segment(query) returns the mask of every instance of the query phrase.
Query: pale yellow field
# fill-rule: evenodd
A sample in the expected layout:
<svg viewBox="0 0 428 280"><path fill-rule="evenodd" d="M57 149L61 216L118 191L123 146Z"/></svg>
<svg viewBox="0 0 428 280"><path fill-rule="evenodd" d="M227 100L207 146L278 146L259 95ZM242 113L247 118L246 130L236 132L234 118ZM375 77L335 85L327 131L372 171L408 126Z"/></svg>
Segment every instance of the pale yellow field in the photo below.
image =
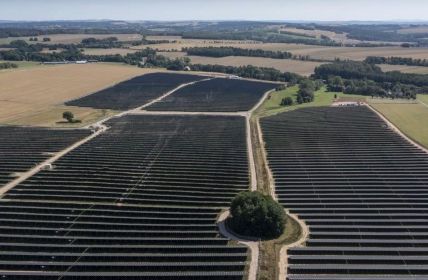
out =
<svg viewBox="0 0 428 280"><path fill-rule="evenodd" d="M347 38L347 37L345 33L339 34L331 31L319 30L309 30L301 29L293 27L285 27L280 29L283 31L291 32L304 35L315 36L320 39L321 35L323 35L328 37L336 42L353 44L361 42L362 41Z"/></svg>
<svg viewBox="0 0 428 280"><path fill-rule="evenodd" d="M139 34L54 34L48 35L37 36L38 40L37 42L30 42L29 39L31 37L14 37L4 38L0 39L0 44L5 44L10 42L14 40L25 40L29 43L39 43L41 42L49 44L55 44L60 43L67 44L76 43L80 43L82 39L89 38L94 38L101 39L109 37L117 37L119 41L137 41L142 39L142 36ZM47 37L51 38L51 42L43 42L43 37Z"/></svg>
<svg viewBox="0 0 428 280"><path fill-rule="evenodd" d="M105 64L95 64L77 65L64 65L30 68L19 70L0 72L0 123L13 123L26 124L30 125L44 123L51 123L57 121L60 117L53 109L58 109L56 112L63 112L63 102L84 96L115 84L121 81L146 73L155 71L157 70L145 69L121 65ZM101 114L89 109L72 109L76 111L77 116L87 116L91 114Z"/></svg>
<svg viewBox="0 0 428 280"><path fill-rule="evenodd" d="M416 27L413 27L405 28L398 30L398 33L405 34L411 34L424 33L428 33L428 26L420 26Z"/></svg>
<svg viewBox="0 0 428 280"><path fill-rule="evenodd" d="M252 49L259 49L275 51L288 51L296 55L308 55L316 59L323 59L332 60L336 58L356 60L363 60L368 56L393 56L408 57L424 59L428 59L428 48L402 48L398 46L388 47L368 48L370 47L331 47L323 46L280 43L264 43L253 41L214 40L188 39L180 39L175 43L157 44L149 45L149 47L160 51L171 50L181 51L182 48L195 47L202 47L215 46L213 47L229 46ZM137 46L137 49L145 48L148 46Z"/></svg>
<svg viewBox="0 0 428 280"><path fill-rule="evenodd" d="M382 69L382 70L386 72L389 71L399 71L405 73L425 74L428 74L428 67L417 66L397 65L388 65L382 64L384 65L379 65Z"/></svg>
<svg viewBox="0 0 428 280"><path fill-rule="evenodd" d="M20 115L16 116L13 120L4 122L5 124L14 125L35 126L50 127L80 127L88 125L108 116L116 114L117 112L110 110L104 110L88 108L68 106L58 105L56 106L50 106L44 107L40 110L36 110ZM63 119L62 114L66 111L71 111L74 115L76 119L81 120L81 123L70 124ZM29 105L29 110L33 109ZM2 102L0 102L0 106L2 106Z"/></svg>
<svg viewBox="0 0 428 280"><path fill-rule="evenodd" d="M89 55L113 55L117 54L124 55L131 53L134 53L138 50L133 49L119 48L106 49L96 48L88 48L84 49L84 54Z"/></svg>
<svg viewBox="0 0 428 280"><path fill-rule="evenodd" d="M218 58L207 57L197 56L188 56L191 60L191 64L213 64L229 66L241 66L252 65L260 67L271 67L279 70L283 72L291 72L307 76L311 75L316 67L322 64L317 62L303 61L287 59L276 59L256 57L246 57L234 56ZM161 52L160 54L164 55L171 58L184 57L186 53L180 52Z"/></svg>
<svg viewBox="0 0 428 280"><path fill-rule="evenodd" d="M231 46L245 48L258 48L258 46L262 46L262 42L250 41L228 40L212 40L190 39L181 39L180 37L177 39L171 39L175 37L167 36L155 36L156 40L171 40L177 41L175 42L165 43L159 44L143 45L132 47L130 48L137 49L143 49L149 47L153 49L156 49L160 51L170 50L174 50L181 51L182 48L197 47L203 47L212 46L216 47L227 46Z"/></svg>
<svg viewBox="0 0 428 280"><path fill-rule="evenodd" d="M146 39L149 40L166 40L173 41L182 39L182 37L180 36L146 36Z"/></svg>

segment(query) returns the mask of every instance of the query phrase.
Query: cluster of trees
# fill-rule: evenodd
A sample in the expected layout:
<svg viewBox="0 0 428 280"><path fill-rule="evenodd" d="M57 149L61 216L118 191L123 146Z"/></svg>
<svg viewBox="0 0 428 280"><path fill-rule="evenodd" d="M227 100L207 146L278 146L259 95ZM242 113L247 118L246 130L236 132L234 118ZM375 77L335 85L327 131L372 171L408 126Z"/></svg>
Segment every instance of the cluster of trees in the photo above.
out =
<svg viewBox="0 0 428 280"><path fill-rule="evenodd" d="M339 76L335 76L329 78L327 82L327 89L332 92L342 92L348 94L354 94L374 96L385 98L386 97L394 99L399 98L416 99L416 95L418 88L414 86L397 83L384 83L380 84L370 80L343 79Z"/></svg>
<svg viewBox="0 0 428 280"><path fill-rule="evenodd" d="M122 42L119 41L117 37L110 37L101 39L97 39L92 37L88 38L86 38L82 40L80 45L77 47L82 48L106 48L104 49L113 48L119 48L123 46Z"/></svg>
<svg viewBox="0 0 428 280"><path fill-rule="evenodd" d="M281 104L279 105L284 106L290 106L294 104L294 102L292 98L293 97L288 96L286 97L281 100Z"/></svg>
<svg viewBox="0 0 428 280"><path fill-rule="evenodd" d="M318 84L314 81L310 79L303 79L299 84L299 88L296 99L297 103L301 104L304 103L308 103L314 101L314 95L315 91L320 89L321 85Z"/></svg>
<svg viewBox="0 0 428 280"><path fill-rule="evenodd" d="M241 56L256 57L260 57L280 59L289 59L294 56L289 52L273 51L267 51L260 49L247 49L231 47L194 47L192 48L184 48L183 51L187 52L188 55L204 56L211 57Z"/></svg>
<svg viewBox="0 0 428 280"><path fill-rule="evenodd" d="M3 69L19 68L18 67L18 65L14 63L6 62L2 62L4 63L0 63L0 70Z"/></svg>
<svg viewBox="0 0 428 280"><path fill-rule="evenodd" d="M416 59L404 57L386 57L374 56L370 56L365 59L366 64L367 63L372 64L383 64L398 65L419 66L423 66L428 67L428 60L426 59Z"/></svg>
<svg viewBox="0 0 428 280"><path fill-rule="evenodd" d="M234 198L231 204L230 211L231 216L227 221L227 225L235 232L243 236L254 237L261 239L272 239L281 236L285 228L286 220L287 218L283 207L269 196L264 195L259 192L251 192L247 191L239 194Z"/></svg>

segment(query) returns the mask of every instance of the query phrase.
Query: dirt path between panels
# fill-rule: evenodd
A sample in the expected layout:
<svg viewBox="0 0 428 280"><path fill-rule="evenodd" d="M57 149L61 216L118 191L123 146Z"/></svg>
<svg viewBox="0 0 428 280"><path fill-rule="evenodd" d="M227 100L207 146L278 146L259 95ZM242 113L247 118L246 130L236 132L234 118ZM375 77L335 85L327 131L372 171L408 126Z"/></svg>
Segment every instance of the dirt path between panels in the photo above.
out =
<svg viewBox="0 0 428 280"><path fill-rule="evenodd" d="M263 104L263 103L268 97L271 92L268 92L257 106L253 108L251 118L250 117L252 145L254 152L254 160L256 163L256 174L258 189L265 194L271 195L277 201L275 190L275 181L272 173L269 167L263 134L260 124L260 118L257 114L256 109ZM287 275L288 257L287 252L289 248L302 246L308 237L309 233L309 229L304 221L300 220L298 216L289 213L289 212L286 208L285 211L289 219L293 219L297 223L301 229L301 233L299 239L290 244L284 244L280 250L277 257L276 270L277 279L286 279Z"/></svg>
<svg viewBox="0 0 428 280"><path fill-rule="evenodd" d="M99 125L99 128L92 134L61 151L57 152L54 156L38 164L34 167L26 172L20 174L20 176L0 188L0 198L8 191L29 178L37 173L42 170L44 166L52 164L57 160L63 156L68 153L96 137L108 129L105 125Z"/></svg>
<svg viewBox="0 0 428 280"><path fill-rule="evenodd" d="M225 237L231 240L235 240L240 244L242 244L246 246L250 249L251 253L251 258L249 267L248 271L247 280L256 280L257 278L258 265L259 255L259 246L258 241L254 241L248 240L243 239L229 231L226 225L226 220L230 214L229 211L224 211L219 217L217 221L219 232Z"/></svg>

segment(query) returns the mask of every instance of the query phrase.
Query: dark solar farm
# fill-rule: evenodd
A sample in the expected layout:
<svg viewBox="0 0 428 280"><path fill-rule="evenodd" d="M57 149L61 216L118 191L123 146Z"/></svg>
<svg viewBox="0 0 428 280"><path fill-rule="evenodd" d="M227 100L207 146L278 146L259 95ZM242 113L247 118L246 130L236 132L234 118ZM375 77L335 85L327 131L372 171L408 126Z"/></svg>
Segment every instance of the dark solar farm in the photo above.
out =
<svg viewBox="0 0 428 280"><path fill-rule="evenodd" d="M11 190L0 201L0 275L8 279L72 279L243 279L247 262L247 247L239 245L228 245L228 239L220 236L215 222L222 206L227 206L236 193L248 188L249 182L248 160L245 137L245 117L181 116L157 116L129 115L111 120L107 123L110 129L56 161L54 169L42 171Z"/></svg>
<svg viewBox="0 0 428 280"><path fill-rule="evenodd" d="M150 73L122 82L112 87L100 91L73 101L66 102L66 105L70 106L89 107L101 109L123 110L127 110L141 106L159 97L180 85L204 79L206 79L206 77L194 75L167 73Z"/></svg>
<svg viewBox="0 0 428 280"><path fill-rule="evenodd" d="M276 85L271 83L259 82L237 79L216 78L207 81L203 81L183 88L175 92L162 100L151 105L145 110L152 111L177 111L200 112L226 112L247 111L253 108L259 101L267 91L274 89Z"/></svg>
<svg viewBox="0 0 428 280"><path fill-rule="evenodd" d="M53 153L57 152L90 134L90 130L76 130L33 128L27 127L4 126L0 126L0 185L3 185L14 179L14 173L26 172L35 165L36 165L51 157Z"/></svg>
<svg viewBox="0 0 428 280"><path fill-rule="evenodd" d="M261 123L267 148L269 164L275 179L276 193L281 204L307 222L311 233L304 247L293 248L288 251L288 280L338 279L428 279L428 197L426 193L428 186L428 155L409 143L400 136L388 128L380 118L366 107L338 108L320 108L302 109L262 119Z"/></svg>

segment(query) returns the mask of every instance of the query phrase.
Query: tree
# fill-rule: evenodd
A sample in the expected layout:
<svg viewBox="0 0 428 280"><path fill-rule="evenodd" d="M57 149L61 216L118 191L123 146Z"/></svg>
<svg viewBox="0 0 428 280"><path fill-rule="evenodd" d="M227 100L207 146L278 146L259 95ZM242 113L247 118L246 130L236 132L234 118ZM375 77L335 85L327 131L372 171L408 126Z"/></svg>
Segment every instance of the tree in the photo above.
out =
<svg viewBox="0 0 428 280"><path fill-rule="evenodd" d="M300 82L299 87L297 98L297 101L299 104L312 102L314 99L314 97L315 85L313 81L309 79L305 79Z"/></svg>
<svg viewBox="0 0 428 280"><path fill-rule="evenodd" d="M46 38L43 38L43 42L48 42L52 40L48 37L44 37Z"/></svg>
<svg viewBox="0 0 428 280"><path fill-rule="evenodd" d="M279 237L283 232L285 228L286 216L283 207L269 196L261 194L260 192L251 192L248 191L239 193L232 201L230 210L231 216L228 220L228 225L232 230L241 235L255 237L263 239L271 239Z"/></svg>
<svg viewBox="0 0 428 280"><path fill-rule="evenodd" d="M284 84L280 84L282 85L277 86L275 90L277 91L281 91L286 89L286 85Z"/></svg>
<svg viewBox="0 0 428 280"><path fill-rule="evenodd" d="M327 87L328 91L335 92L343 92L345 88L345 86L343 80L340 76L335 76L328 79L328 85Z"/></svg>
<svg viewBox="0 0 428 280"><path fill-rule="evenodd" d="M288 97L283 98L281 102L281 106L291 106L293 104L293 100L292 98L288 96Z"/></svg>
<svg viewBox="0 0 428 280"><path fill-rule="evenodd" d="M74 121L74 115L73 113L69 111L65 111L64 113L63 111L63 118L67 120L69 123L73 123Z"/></svg>

